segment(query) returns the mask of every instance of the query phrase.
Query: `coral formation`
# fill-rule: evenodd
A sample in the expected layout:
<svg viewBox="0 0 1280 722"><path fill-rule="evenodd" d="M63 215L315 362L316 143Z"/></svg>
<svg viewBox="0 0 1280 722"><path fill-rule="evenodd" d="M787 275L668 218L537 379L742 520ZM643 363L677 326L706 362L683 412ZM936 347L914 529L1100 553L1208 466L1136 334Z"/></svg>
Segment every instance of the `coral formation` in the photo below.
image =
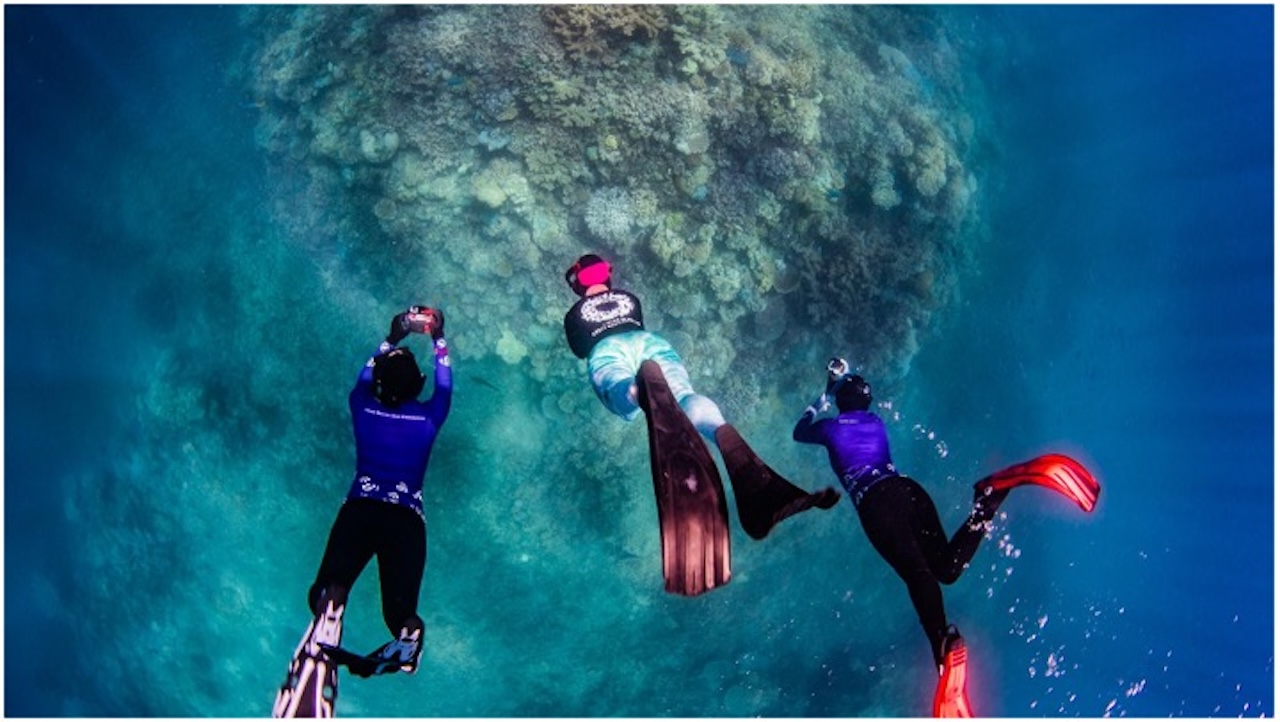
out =
<svg viewBox="0 0 1280 722"><path fill-rule="evenodd" d="M588 231L615 251L629 251L643 229L649 228L656 222L657 204L656 194L642 188L634 192L616 187L607 187L596 190L587 201L584 218Z"/></svg>
<svg viewBox="0 0 1280 722"><path fill-rule="evenodd" d="M509 365L518 363L528 355L528 346L514 335L510 329L504 328L497 342L496 351L500 358Z"/></svg>
<svg viewBox="0 0 1280 722"><path fill-rule="evenodd" d="M564 46L567 53L577 59L595 59L610 63L616 62L616 42L618 37L631 38L641 34L651 39L667 27L666 7L656 5L628 5L618 4L574 5L546 5L542 11L544 17Z"/></svg>
<svg viewBox="0 0 1280 722"><path fill-rule="evenodd" d="M457 356L520 363L520 372L544 386L547 413L567 414L582 371L565 350L559 320L572 299L560 278L564 266L579 253L598 250L614 258L618 282L642 295L649 326L676 339L699 382L715 383L732 368L734 389L764 389L763 374L782 389L811 384L811 368L756 368L749 343L786 343L794 360L819 361L832 353L857 351L857 361L887 389L904 374L933 314L953 297L979 236L977 180L966 163L975 141L954 45L925 8L840 6L477 5L372 7L344 6L263 7L245 10L261 37L247 82L254 97L272 98L261 114L259 139L311 204L332 214L322 225L290 218L299 237L315 238L344 227L346 249L332 276L392 301L414 288L447 307ZM592 463L583 441L548 440L553 452Z"/></svg>

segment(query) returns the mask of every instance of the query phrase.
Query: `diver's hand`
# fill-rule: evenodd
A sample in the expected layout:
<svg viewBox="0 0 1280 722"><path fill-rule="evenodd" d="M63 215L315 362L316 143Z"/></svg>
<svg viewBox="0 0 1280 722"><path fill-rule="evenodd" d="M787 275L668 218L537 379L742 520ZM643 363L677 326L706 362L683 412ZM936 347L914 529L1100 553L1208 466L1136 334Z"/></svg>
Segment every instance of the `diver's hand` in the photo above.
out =
<svg viewBox="0 0 1280 722"><path fill-rule="evenodd" d="M815 418L825 412L830 408L830 397L824 392L812 403L806 408L804 414L812 414Z"/></svg>
<svg viewBox="0 0 1280 722"><path fill-rule="evenodd" d="M407 311L395 315L391 321L390 328L385 341L393 346L397 345L413 331L411 319L410 321L411 312Z"/></svg>
<svg viewBox="0 0 1280 722"><path fill-rule="evenodd" d="M849 372L849 364L845 359L836 357L829 360L827 367L828 374L828 378L834 380Z"/></svg>
<svg viewBox="0 0 1280 722"><path fill-rule="evenodd" d="M849 372L849 364L845 359L836 357L829 360L827 367L827 379L826 394L830 394L837 383L842 378Z"/></svg>
<svg viewBox="0 0 1280 722"><path fill-rule="evenodd" d="M425 333L429 333L433 340L440 340L444 334L445 317L441 310L433 308L422 308L424 317Z"/></svg>
<svg viewBox="0 0 1280 722"><path fill-rule="evenodd" d="M407 323L411 332L425 334L429 332L435 310L427 306L419 305L412 305L406 312Z"/></svg>

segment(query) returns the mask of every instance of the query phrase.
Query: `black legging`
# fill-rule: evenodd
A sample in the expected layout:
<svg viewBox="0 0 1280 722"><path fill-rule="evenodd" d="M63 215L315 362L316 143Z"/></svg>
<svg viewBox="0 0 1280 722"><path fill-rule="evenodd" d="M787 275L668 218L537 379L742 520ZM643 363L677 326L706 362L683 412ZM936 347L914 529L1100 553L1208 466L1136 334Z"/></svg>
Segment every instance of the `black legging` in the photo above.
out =
<svg viewBox="0 0 1280 722"><path fill-rule="evenodd" d="M369 499L350 499L343 504L332 527L326 548L316 579L309 592L309 605L314 614L322 591L331 584L349 590L372 557L377 556L384 621L394 637L411 620L421 623L416 612L426 556L426 533L424 521L410 508L386 502Z"/></svg>
<svg viewBox="0 0 1280 722"><path fill-rule="evenodd" d="M951 584L961 575L985 535L985 523L991 519L1007 492L994 494L976 503L968 517L948 542L933 502L925 490L910 477L898 476L882 480L865 493L857 510L863 527L872 545L906 583L910 597L930 642L936 661L941 664L941 646L946 633L947 624L940 584Z"/></svg>

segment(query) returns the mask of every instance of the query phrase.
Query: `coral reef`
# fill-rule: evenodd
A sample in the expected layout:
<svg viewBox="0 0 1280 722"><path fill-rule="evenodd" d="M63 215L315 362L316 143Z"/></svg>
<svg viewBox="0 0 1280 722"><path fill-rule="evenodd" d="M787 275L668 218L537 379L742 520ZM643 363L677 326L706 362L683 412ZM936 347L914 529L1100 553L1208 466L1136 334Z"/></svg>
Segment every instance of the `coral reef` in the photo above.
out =
<svg viewBox="0 0 1280 722"><path fill-rule="evenodd" d="M951 301L981 237L976 177L966 162L975 143L956 47L927 9L906 7L790 6L479 5L366 7L258 7L246 9L246 24L261 35L245 81L254 97L266 98L257 135L295 191L324 214L288 215L295 236L314 240L343 228L343 255L331 265L331 282L364 289L393 306L410 293L446 307L458 359L498 359L543 385L547 414L583 413L581 369L564 348L560 320L572 299L560 276L575 255L592 250L612 255L618 283L642 295L649 326L676 339L698 383L740 394L812 385L813 365L834 353L849 354L888 391L903 376L934 313ZM769 369L744 364L757 344L785 345L789 352ZM588 440L551 439L546 453L590 457Z"/></svg>
<svg viewBox="0 0 1280 722"><path fill-rule="evenodd" d="M472 322L496 318L523 334L546 329L546 343L524 341L532 370L567 382L576 370L558 345L556 312L571 301L558 286L559 270L575 253L593 249L615 254L621 282L643 291L652 327L716 348L711 339L781 338L818 356L855 348L867 370L890 382L903 374L932 313L952 298L978 236L976 180L965 164L972 132L953 49L926 10L888 7L519 5L514 6L274 8L246 10L263 30L249 82L256 97L273 98L261 121L261 143L312 177L311 193L328 194L335 208L359 209L364 225L347 273L380 273L386 281L448 291L459 348L476 354L498 353L492 329ZM392 247L415 255L422 274L396 274L384 260ZM463 291L476 277L502 280L508 298Z"/></svg>

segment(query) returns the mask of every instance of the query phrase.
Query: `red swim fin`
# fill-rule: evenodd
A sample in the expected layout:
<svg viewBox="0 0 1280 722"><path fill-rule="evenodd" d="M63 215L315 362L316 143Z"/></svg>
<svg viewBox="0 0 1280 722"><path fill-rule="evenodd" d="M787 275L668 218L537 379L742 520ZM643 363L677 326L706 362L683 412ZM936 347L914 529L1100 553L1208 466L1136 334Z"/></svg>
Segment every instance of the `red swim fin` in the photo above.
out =
<svg viewBox="0 0 1280 722"><path fill-rule="evenodd" d="M1014 465L990 475L974 485L979 492L1002 491L1026 484L1035 484L1055 491L1072 500L1086 512L1091 512L1096 505L1101 486L1092 474L1078 461L1062 454L1047 454L1023 463Z"/></svg>
<svg viewBox="0 0 1280 722"><path fill-rule="evenodd" d="M953 632L946 640L946 652L944 656L942 670L933 703L933 717L938 718L969 718L974 717L967 693L967 651L963 638L957 633Z"/></svg>

